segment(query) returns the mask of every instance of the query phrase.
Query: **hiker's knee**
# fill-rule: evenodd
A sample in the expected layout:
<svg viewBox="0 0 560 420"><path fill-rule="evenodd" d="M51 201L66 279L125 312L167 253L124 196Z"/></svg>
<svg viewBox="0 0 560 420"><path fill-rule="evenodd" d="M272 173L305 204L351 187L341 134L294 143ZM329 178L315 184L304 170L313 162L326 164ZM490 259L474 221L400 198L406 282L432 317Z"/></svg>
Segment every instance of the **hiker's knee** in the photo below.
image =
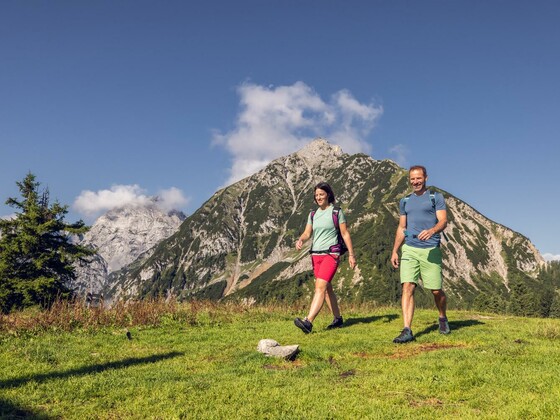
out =
<svg viewBox="0 0 560 420"><path fill-rule="evenodd" d="M405 295L409 296L413 295L417 284L409 282L404 282L406 283L402 283L402 291L403 295Z"/></svg>
<svg viewBox="0 0 560 420"><path fill-rule="evenodd" d="M328 281L318 278L317 278L315 282L315 290L316 292L319 291L324 293L327 290L329 283Z"/></svg>
<svg viewBox="0 0 560 420"><path fill-rule="evenodd" d="M438 289L436 290L432 290L432 294L433 294L435 298L441 298L446 296L444 291L442 290L444 289Z"/></svg>

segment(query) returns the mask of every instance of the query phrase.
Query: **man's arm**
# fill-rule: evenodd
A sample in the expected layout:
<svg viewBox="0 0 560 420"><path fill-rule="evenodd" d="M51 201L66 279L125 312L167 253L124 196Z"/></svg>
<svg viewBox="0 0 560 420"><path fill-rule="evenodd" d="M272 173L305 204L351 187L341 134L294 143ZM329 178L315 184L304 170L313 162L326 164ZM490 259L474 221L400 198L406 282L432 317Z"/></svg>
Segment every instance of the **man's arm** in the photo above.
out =
<svg viewBox="0 0 560 420"><path fill-rule="evenodd" d="M436 216L438 220L435 226L429 229L424 230L418 235L418 239L423 240L427 240L434 235L441 232L446 228L447 224L447 214L446 210L436 210Z"/></svg>
<svg viewBox="0 0 560 420"><path fill-rule="evenodd" d="M391 262L394 268L399 268L399 260L398 251L403 242L404 242L405 236L404 232L406 228L406 215L401 215L399 219L399 224L395 234L395 238L393 248L391 259Z"/></svg>

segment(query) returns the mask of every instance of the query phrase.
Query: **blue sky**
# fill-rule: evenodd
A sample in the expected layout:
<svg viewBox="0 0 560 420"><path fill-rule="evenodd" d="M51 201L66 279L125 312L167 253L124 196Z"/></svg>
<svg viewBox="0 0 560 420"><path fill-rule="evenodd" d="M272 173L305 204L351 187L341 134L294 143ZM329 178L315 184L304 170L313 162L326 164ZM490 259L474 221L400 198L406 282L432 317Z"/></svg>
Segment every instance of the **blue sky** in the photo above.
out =
<svg viewBox="0 0 560 420"><path fill-rule="evenodd" d="M193 212L219 188L248 174L277 157L293 152L318 135L352 153L362 151L377 159L391 158L401 165L422 164L428 167L429 181L469 203L486 216L527 236L547 258L560 258L560 227L554 210L560 207L557 178L560 149L560 3L553 1L332 1L326 0L238 1L27 1L7 0L0 2L0 200L18 196L17 182L31 170L56 199L70 206L69 222L81 218L91 223L100 212L129 201L141 202L154 195L163 196L162 205ZM14 209L1 205L0 216L12 214Z"/></svg>

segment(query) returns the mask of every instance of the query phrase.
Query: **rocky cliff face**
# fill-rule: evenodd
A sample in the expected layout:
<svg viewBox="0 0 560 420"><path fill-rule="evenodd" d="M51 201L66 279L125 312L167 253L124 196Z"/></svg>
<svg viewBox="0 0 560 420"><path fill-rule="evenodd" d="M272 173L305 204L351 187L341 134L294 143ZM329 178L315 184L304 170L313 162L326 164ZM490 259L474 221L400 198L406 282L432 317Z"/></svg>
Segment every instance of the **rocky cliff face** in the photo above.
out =
<svg viewBox="0 0 560 420"><path fill-rule="evenodd" d="M72 288L82 295L88 293L101 293L110 274L133 262L141 255L147 252L162 240L175 233L185 218L183 214L179 212L168 213L163 211L155 204L144 206L128 206L112 210L98 218L91 228L79 242L83 245L89 245L96 249L98 253L90 264L80 264L76 269L77 278Z"/></svg>
<svg viewBox="0 0 560 420"><path fill-rule="evenodd" d="M536 273L537 269L544 264L544 260L532 243L525 237L500 224L491 221L463 202L454 197L448 197L446 201L448 212L453 216L446 231L450 241L444 245L446 249L447 276L462 279L475 287L474 279L478 276L495 273L500 277L507 289L510 271L520 271L526 273Z"/></svg>
<svg viewBox="0 0 560 420"><path fill-rule="evenodd" d="M106 293L116 298L126 298L161 295L176 295L183 298L236 298L252 301L272 299L294 299L310 293L310 268L308 253L295 251L294 242L304 228L308 212L313 208L313 185L324 180L332 185L338 201L346 213L358 260L358 270L352 271L342 263L337 278L337 286L342 299L376 301L389 304L397 299L399 283L398 276L390 267L389 261L397 220L399 199L409 191L406 171L390 160L378 161L364 154L349 155L322 139L317 139L298 152L271 162L267 167L255 174L219 191L183 223L177 233L160 243L156 249L110 275ZM458 299L471 299L490 279L507 289L510 276L534 276L544 260L527 238L484 217L466 203L442 190L446 198L450 223L447 232L451 241L444 245L445 273L449 292Z"/></svg>

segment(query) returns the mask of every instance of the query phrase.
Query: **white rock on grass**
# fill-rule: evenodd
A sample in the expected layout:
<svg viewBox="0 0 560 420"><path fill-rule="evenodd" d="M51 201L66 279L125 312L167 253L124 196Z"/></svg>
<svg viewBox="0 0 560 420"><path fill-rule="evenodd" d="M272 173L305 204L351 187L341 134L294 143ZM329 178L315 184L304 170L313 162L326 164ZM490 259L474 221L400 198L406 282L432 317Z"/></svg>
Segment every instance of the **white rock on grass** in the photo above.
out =
<svg viewBox="0 0 560 420"><path fill-rule="evenodd" d="M299 345L292 345L282 346L276 341L272 339L263 339L258 342L257 351L258 351L270 357L280 357L289 360L293 360L299 351Z"/></svg>

